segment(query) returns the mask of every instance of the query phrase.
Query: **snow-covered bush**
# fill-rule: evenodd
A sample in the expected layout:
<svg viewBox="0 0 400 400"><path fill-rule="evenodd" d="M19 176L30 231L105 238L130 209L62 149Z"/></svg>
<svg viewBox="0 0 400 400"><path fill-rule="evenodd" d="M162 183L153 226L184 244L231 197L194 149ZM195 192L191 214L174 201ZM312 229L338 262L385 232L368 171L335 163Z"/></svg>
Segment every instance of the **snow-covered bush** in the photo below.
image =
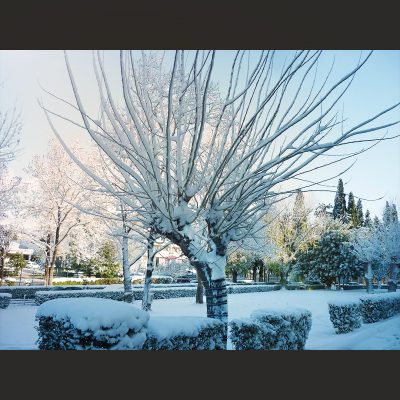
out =
<svg viewBox="0 0 400 400"><path fill-rule="evenodd" d="M336 333L348 333L361 326L362 319L361 316L360 304L359 301L349 302L336 301L328 303L330 319L335 329Z"/></svg>
<svg viewBox="0 0 400 400"><path fill-rule="evenodd" d="M274 284L275 285L268 284L270 285L264 284L249 284L247 285L232 285L228 286L227 291L228 294L248 293L261 292L267 292L271 291L280 290L282 285L278 285Z"/></svg>
<svg viewBox="0 0 400 400"><path fill-rule="evenodd" d="M224 339L226 336L226 325L220 320L202 317L170 317L160 316L151 318L148 324L147 335L147 339L143 347L146 350L220 350L224 349Z"/></svg>
<svg viewBox="0 0 400 400"><path fill-rule="evenodd" d="M400 313L400 293L394 292L390 293L387 293L380 295L367 296L360 299L361 301L361 309L362 319L364 323L371 323L376 322L380 320L388 318L399 313Z"/></svg>
<svg viewBox="0 0 400 400"><path fill-rule="evenodd" d="M114 300L121 301L130 301L133 299L125 295L124 290L106 290L103 289L99 290L71 290L49 291L40 291L36 292L35 297L35 303L38 305L53 299L66 298L91 297L96 298L101 298Z"/></svg>
<svg viewBox="0 0 400 400"><path fill-rule="evenodd" d="M130 350L141 349L146 339L146 332L149 314L130 304L104 299L86 298L78 299L55 299L40 306L36 314L36 318L39 322L38 333L38 345L40 350L98 350L102 349L115 350Z"/></svg>
<svg viewBox="0 0 400 400"><path fill-rule="evenodd" d="M233 320L230 324L231 328L231 340L236 350L303 350L308 336L312 322L311 312L305 309L291 308L282 310L263 309L254 311L250 316L250 319Z"/></svg>
<svg viewBox="0 0 400 400"><path fill-rule="evenodd" d="M152 284L172 284L173 282L173 278L172 276L160 275L152 275ZM137 277L132 279L132 283L135 284L143 284L145 280L145 277Z"/></svg>
<svg viewBox="0 0 400 400"><path fill-rule="evenodd" d="M9 304L12 297L12 295L7 293L0 293L0 308L3 309L7 308Z"/></svg>
<svg viewBox="0 0 400 400"><path fill-rule="evenodd" d="M52 292L66 290L97 290L105 288L105 286L99 285L88 286L84 286L80 285L81 286L26 286L4 287L0 287L0 293L7 293L12 294L12 298L23 299L23 298L30 299L34 299L36 292L41 291L50 291Z"/></svg>

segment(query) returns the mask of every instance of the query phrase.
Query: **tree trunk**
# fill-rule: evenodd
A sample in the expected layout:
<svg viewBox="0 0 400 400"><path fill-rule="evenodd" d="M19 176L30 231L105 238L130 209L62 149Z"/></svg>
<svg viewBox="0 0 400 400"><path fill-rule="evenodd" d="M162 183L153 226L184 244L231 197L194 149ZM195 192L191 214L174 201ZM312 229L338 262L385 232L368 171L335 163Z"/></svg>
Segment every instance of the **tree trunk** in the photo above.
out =
<svg viewBox="0 0 400 400"><path fill-rule="evenodd" d="M372 282L373 276L372 268L371 263L368 263L367 268L367 273L365 276L367 283L367 293L374 293L373 288Z"/></svg>
<svg viewBox="0 0 400 400"><path fill-rule="evenodd" d="M228 318L227 295L227 291L225 278L216 279L214 280L211 279L211 268L205 262L191 261L191 265L195 267L205 289L207 313L207 317L221 320L225 325L224 341L226 350L227 340Z"/></svg>
<svg viewBox="0 0 400 400"><path fill-rule="evenodd" d="M1 248L0 259L0 287L3 283L4 275L4 265L5 253L3 248Z"/></svg>
<svg viewBox="0 0 400 400"><path fill-rule="evenodd" d="M392 263L391 267L391 271L390 278L388 282L388 291L391 292L396 292L397 290L397 282L398 268L398 264Z"/></svg>
<svg viewBox="0 0 400 400"><path fill-rule="evenodd" d="M132 293L132 286L129 261L128 238L128 237L125 233L122 239L122 263L123 267L124 287L124 300L128 302L132 301L133 297L130 297Z"/></svg>
<svg viewBox="0 0 400 400"><path fill-rule="evenodd" d="M142 305L142 309L146 311L150 311L151 309L152 298L150 292L151 280L154 267L154 244L155 238L151 232L148 238L147 251L147 264L145 280L143 292Z"/></svg>
<svg viewBox="0 0 400 400"><path fill-rule="evenodd" d="M199 273L198 273L196 269L197 276L197 280L196 299L196 304L203 304L204 288L202 281L201 281Z"/></svg>
<svg viewBox="0 0 400 400"><path fill-rule="evenodd" d="M238 275L237 271L232 271L232 279L234 283L237 283L237 279Z"/></svg>
<svg viewBox="0 0 400 400"><path fill-rule="evenodd" d="M260 262L259 269L259 280L260 282L264 282L265 280L264 272L265 270L263 262Z"/></svg>
<svg viewBox="0 0 400 400"><path fill-rule="evenodd" d="M252 271L252 279L255 283L257 280L257 265L254 265Z"/></svg>

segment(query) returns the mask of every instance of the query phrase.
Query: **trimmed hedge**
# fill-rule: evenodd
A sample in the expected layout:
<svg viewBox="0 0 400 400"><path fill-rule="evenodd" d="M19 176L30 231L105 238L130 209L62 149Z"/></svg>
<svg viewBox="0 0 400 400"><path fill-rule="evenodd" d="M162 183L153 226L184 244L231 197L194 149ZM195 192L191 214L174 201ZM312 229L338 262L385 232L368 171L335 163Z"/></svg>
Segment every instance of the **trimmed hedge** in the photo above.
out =
<svg viewBox="0 0 400 400"><path fill-rule="evenodd" d="M220 350L225 349L226 337L226 324L219 320L202 317L152 317L149 322L149 314L131 305L111 300L88 298L76 298L74 299L55 299L47 302L39 307L36 315L39 325L37 329L39 337L37 343L40 350L140 350Z"/></svg>
<svg viewBox="0 0 400 400"><path fill-rule="evenodd" d="M227 289L227 293L230 294L248 293L261 292L267 292L271 291L280 290L281 289L281 285L253 285L249 284L251 285L237 285L228 286Z"/></svg>
<svg viewBox="0 0 400 400"><path fill-rule="evenodd" d="M400 293L396 292L392 292L380 295L367 296L360 299L361 303L361 309L362 319L364 323L371 323L375 322L392 317L400 312Z"/></svg>
<svg viewBox="0 0 400 400"><path fill-rule="evenodd" d="M289 308L284 310L274 310L264 309L255 311L246 319L236 319L230 322L231 329L230 334L231 340L233 345L236 350L303 350L312 324L312 316L310 311L303 309Z"/></svg>
<svg viewBox="0 0 400 400"><path fill-rule="evenodd" d="M148 325L146 342L144 342L143 350L221 350L225 349L226 325L220 320L203 317L151 317Z"/></svg>
<svg viewBox="0 0 400 400"><path fill-rule="evenodd" d="M78 286L27 286L5 287L0 287L0 293L7 293L12 294L12 297L18 299L24 299L24 295L26 299L34 299L36 292L41 291L41 292L46 291L74 290L96 290L105 288L104 284L99 286L95 285L91 286L86 286L80 285Z"/></svg>
<svg viewBox="0 0 400 400"><path fill-rule="evenodd" d="M153 277L152 278L152 284L172 284L173 282L173 277L169 276L155 276ZM132 279L132 283L137 284L144 284L145 278L145 277L141 278L134 278Z"/></svg>
<svg viewBox="0 0 400 400"><path fill-rule="evenodd" d="M285 287L288 290L318 290L327 288L322 284L306 284L299 282L300 283L296 283L286 284Z"/></svg>
<svg viewBox="0 0 400 400"><path fill-rule="evenodd" d="M126 296L122 288L117 286L115 289L111 290L106 287L101 290L94 290L90 288L91 290L67 290L71 288L66 287L62 288L65 290L41 291L36 292L35 297L35 302L39 305L49 300L57 298L95 297L102 298L106 298L121 301L141 300L143 296L143 287L134 287L131 295ZM151 287L150 291L153 295L153 299L164 299L190 297L194 297L196 294L196 286L172 286L166 285L163 287ZM259 292L266 292L280 289L280 285L249 285L247 286L231 286L227 287L228 294L248 293Z"/></svg>
<svg viewBox="0 0 400 400"><path fill-rule="evenodd" d="M40 350L132 350L141 349L146 339L146 332L149 314L132 305L105 299L83 298L79 299L55 299L40 306L35 317L39 321L38 332L38 338L37 343Z"/></svg>
<svg viewBox="0 0 400 400"><path fill-rule="evenodd" d="M132 302L132 295L125 296L124 291L120 290L104 290L73 290L51 291L44 292L38 291L35 295L35 302L38 306L50 300L64 298L71 298L88 297L108 299L119 301L125 301Z"/></svg>
<svg viewBox="0 0 400 400"><path fill-rule="evenodd" d="M337 334L350 332L357 328L361 326L362 319L360 305L359 301L349 302L345 302L335 301L328 304L330 319L334 327Z"/></svg>
<svg viewBox="0 0 400 400"><path fill-rule="evenodd" d="M7 308L9 305L10 301L12 297L12 295L7 293L0 293L0 308L3 309Z"/></svg>

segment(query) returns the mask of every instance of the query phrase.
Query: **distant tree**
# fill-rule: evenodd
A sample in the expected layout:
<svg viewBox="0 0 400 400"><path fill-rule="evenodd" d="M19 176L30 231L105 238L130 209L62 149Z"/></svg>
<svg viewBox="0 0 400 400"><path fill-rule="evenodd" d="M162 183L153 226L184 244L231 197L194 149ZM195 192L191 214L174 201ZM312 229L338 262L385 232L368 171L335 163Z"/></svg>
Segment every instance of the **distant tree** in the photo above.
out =
<svg viewBox="0 0 400 400"><path fill-rule="evenodd" d="M357 212L358 226L356 227L360 227L364 226L365 223L364 216L362 208L362 203L361 199L358 199L356 209L357 207Z"/></svg>
<svg viewBox="0 0 400 400"><path fill-rule="evenodd" d="M0 225L0 285L3 285L3 280L5 276L5 260L10 249L12 241L16 239L16 232L14 227L4 225Z"/></svg>
<svg viewBox="0 0 400 400"><path fill-rule="evenodd" d="M228 275L232 277L232 281L236 283L237 281L238 275L242 274L246 274L251 268L251 260L248 254L240 251L236 251L228 255L227 267L226 271Z"/></svg>
<svg viewBox="0 0 400 400"><path fill-rule="evenodd" d="M392 209L392 207L390 206L388 201L386 201L386 202L382 217L383 224L387 226L388 225L392 222L393 218Z"/></svg>
<svg viewBox="0 0 400 400"><path fill-rule="evenodd" d="M100 249L96 258L95 257L96 271L96 275L103 278L117 278L121 267L118 261L118 255L116 247L111 241L107 241Z"/></svg>
<svg viewBox="0 0 400 400"><path fill-rule="evenodd" d="M399 222L398 217L397 208L396 210L396 206L393 202L392 207L391 213L392 215L392 222Z"/></svg>
<svg viewBox="0 0 400 400"><path fill-rule="evenodd" d="M368 227L368 228L372 227L372 222L370 214L370 211L368 210L366 210L364 222L363 226Z"/></svg>
<svg viewBox="0 0 400 400"><path fill-rule="evenodd" d="M352 228L357 228L359 224L358 219L358 212L355 201L354 196L352 192L350 192L348 198L347 215L347 219L351 224Z"/></svg>
<svg viewBox="0 0 400 400"><path fill-rule="evenodd" d="M381 223L378 217L376 215L373 220L373 224L375 228L376 227L380 226Z"/></svg>
<svg viewBox="0 0 400 400"><path fill-rule="evenodd" d="M351 251L351 245L349 242L349 233L345 226L338 226L333 226L322 234L321 238L304 251L300 252L297 258L295 268L297 274L302 274L306 279L311 280L317 279L329 286L334 282L338 282L359 276L362 268L354 255Z"/></svg>
<svg viewBox="0 0 400 400"><path fill-rule="evenodd" d="M344 190L344 187L342 179L339 179L337 190L335 198L334 205L332 213L334 219L337 219L343 222L347 221L346 209L347 210L346 206L346 202Z"/></svg>
<svg viewBox="0 0 400 400"><path fill-rule="evenodd" d="M21 253L14 253L16 254L12 254L8 255L9 259L9 263L11 267L14 271L16 276L17 275L19 274L19 280L21 284L22 276L22 271L27 265L27 261L26 261Z"/></svg>

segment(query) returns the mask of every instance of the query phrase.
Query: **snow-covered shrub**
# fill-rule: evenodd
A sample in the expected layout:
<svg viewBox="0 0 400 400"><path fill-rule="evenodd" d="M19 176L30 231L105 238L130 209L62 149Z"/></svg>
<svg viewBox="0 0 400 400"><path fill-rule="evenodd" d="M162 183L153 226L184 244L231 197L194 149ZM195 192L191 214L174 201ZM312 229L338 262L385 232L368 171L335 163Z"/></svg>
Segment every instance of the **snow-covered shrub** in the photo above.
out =
<svg viewBox="0 0 400 400"><path fill-rule="evenodd" d="M7 308L9 304L12 297L12 295L7 293L0 293L0 308L3 309Z"/></svg>
<svg viewBox="0 0 400 400"><path fill-rule="evenodd" d="M366 296L360 299L361 301L361 309L362 319L364 323L371 323L376 322L380 320L388 318L399 313L400 313L400 293L394 292L393 292L380 295Z"/></svg>
<svg viewBox="0 0 400 400"><path fill-rule="evenodd" d="M7 293L12 294L12 298L23 299L23 298L30 299L34 299L36 292L41 291L49 291L74 290L96 290L105 288L106 287L101 285L91 286L85 286L79 285L81 286L27 286L5 287L0 287L0 293Z"/></svg>
<svg viewBox="0 0 400 400"><path fill-rule="evenodd" d="M35 297L35 303L38 305L53 299L64 298L68 298L89 297L109 299L113 300L122 301L131 301L130 297L125 295L124 290L109 290L102 289L98 290L71 290L49 291L40 291L36 292Z"/></svg>
<svg viewBox="0 0 400 400"><path fill-rule="evenodd" d="M102 349L115 350L132 350L141 349L146 339L146 332L149 314L130 304L106 299L88 298L74 299L54 299L40 306L36 314L36 318L39 322L37 343L40 350L98 350Z"/></svg>
<svg viewBox="0 0 400 400"><path fill-rule="evenodd" d="M153 274L151 283L154 284L169 284L173 283L173 278L172 276L160 275L154 275ZM132 279L132 283L135 284L144 284L145 278L146 277L136 277Z"/></svg>
<svg viewBox="0 0 400 400"><path fill-rule="evenodd" d="M362 322L360 305L359 301L350 302L340 301L336 301L328 303L330 319L335 329L336 333L347 333L352 331L355 329L360 327Z"/></svg>
<svg viewBox="0 0 400 400"><path fill-rule="evenodd" d="M250 284L246 285L231 285L227 287L227 293L230 294L246 293L263 292L267 292L281 289L281 285L275 285L259 284L255 285L253 284Z"/></svg>
<svg viewBox="0 0 400 400"><path fill-rule="evenodd" d="M147 335L147 339L143 347L146 350L220 350L224 349L224 337L226 337L226 326L221 320L202 317L172 317L160 316L151 318L148 324Z"/></svg>
<svg viewBox="0 0 400 400"><path fill-rule="evenodd" d="M312 319L311 312L305 309L291 308L281 310L263 309L254 311L250 316L250 319L233 320L230 324L231 328L231 340L236 350L239 350L303 350L311 327Z"/></svg>
<svg viewBox="0 0 400 400"><path fill-rule="evenodd" d="M276 331L272 325L263 324L258 321L248 318L246 319L235 319L230 322L230 338L235 349L238 350L268 350L274 347L276 340Z"/></svg>

